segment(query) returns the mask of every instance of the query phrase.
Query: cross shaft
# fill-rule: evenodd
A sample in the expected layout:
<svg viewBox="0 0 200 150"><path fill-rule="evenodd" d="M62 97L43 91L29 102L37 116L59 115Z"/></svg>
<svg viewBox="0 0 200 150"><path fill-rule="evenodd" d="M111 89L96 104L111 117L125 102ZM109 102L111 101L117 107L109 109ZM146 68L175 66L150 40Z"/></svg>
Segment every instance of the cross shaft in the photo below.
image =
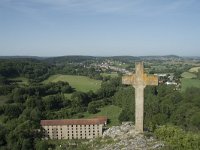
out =
<svg viewBox="0 0 200 150"><path fill-rule="evenodd" d="M143 62L139 62L135 64L135 74L123 76L122 78L122 82L123 84L132 85L135 89L135 129L139 131L139 132L143 132L143 127L144 109L144 89L146 86L147 85L158 85L158 80L157 76L151 75L148 76L148 75L144 73Z"/></svg>

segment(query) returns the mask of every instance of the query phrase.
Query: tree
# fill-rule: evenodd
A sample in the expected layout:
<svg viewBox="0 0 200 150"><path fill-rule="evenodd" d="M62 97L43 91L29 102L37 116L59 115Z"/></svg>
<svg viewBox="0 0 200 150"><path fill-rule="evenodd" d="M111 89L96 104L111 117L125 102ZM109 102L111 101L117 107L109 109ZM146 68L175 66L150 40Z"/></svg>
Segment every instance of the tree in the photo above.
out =
<svg viewBox="0 0 200 150"><path fill-rule="evenodd" d="M22 112L24 108L22 105L17 104L13 104L9 105L10 104L6 105L5 104L4 110L4 114L10 118L17 118Z"/></svg>
<svg viewBox="0 0 200 150"><path fill-rule="evenodd" d="M127 106L128 106L128 108L129 110L135 107L135 99L134 92L135 94L133 87L129 86L125 88L119 88L119 89L114 95L112 98L113 99L113 103L118 106L123 108Z"/></svg>
<svg viewBox="0 0 200 150"><path fill-rule="evenodd" d="M26 97L26 92L25 88L16 88L12 91L12 95L11 96L14 102L21 103L23 103L25 101Z"/></svg>
<svg viewBox="0 0 200 150"><path fill-rule="evenodd" d="M118 119L120 122L127 121L134 121L134 112L130 111L127 107L125 107L120 114Z"/></svg>
<svg viewBox="0 0 200 150"><path fill-rule="evenodd" d="M159 139L166 142L169 149L199 149L200 141L200 136L197 132L197 134L188 132L188 133L184 131L179 127L171 125L163 125L165 126L160 126L159 128L154 131L156 132L154 132L158 139Z"/></svg>
<svg viewBox="0 0 200 150"><path fill-rule="evenodd" d="M0 75L0 84L6 84L7 82L6 77Z"/></svg>
<svg viewBox="0 0 200 150"><path fill-rule="evenodd" d="M121 79L119 78L111 78L110 80L102 82L101 87L97 92L98 97L101 98L110 97L114 95L117 90L117 87L121 85Z"/></svg>
<svg viewBox="0 0 200 150"><path fill-rule="evenodd" d="M79 105L87 106L91 99L90 99L86 93L82 92L81 92L77 91L79 92L74 92L71 97L72 101L72 104L74 100L79 103L81 104Z"/></svg>
<svg viewBox="0 0 200 150"><path fill-rule="evenodd" d="M39 125L39 123L41 119L41 112L38 108L34 108L30 113L30 120L31 120L38 123L38 127Z"/></svg>
<svg viewBox="0 0 200 150"><path fill-rule="evenodd" d="M11 130L7 136L8 148L9 149L17 149L15 150L22 149L34 149L34 139L42 138L41 137L41 135L39 131L34 128L34 125L32 121L26 120L28 121L17 121L19 122L14 124L15 127ZM11 122L12 124L12 121Z"/></svg>
<svg viewBox="0 0 200 150"><path fill-rule="evenodd" d="M200 128L200 110L199 112L195 112L192 116L190 121L193 126L197 128L198 131Z"/></svg>
<svg viewBox="0 0 200 150"><path fill-rule="evenodd" d="M35 149L38 150L48 150L48 145L47 141L43 140L38 140L35 145Z"/></svg>
<svg viewBox="0 0 200 150"><path fill-rule="evenodd" d="M94 114L98 112L97 106L95 102L94 100L94 102L90 102L88 105L88 112L92 114Z"/></svg>
<svg viewBox="0 0 200 150"><path fill-rule="evenodd" d="M43 101L44 102L45 110L58 110L63 107L63 100L64 98L60 95L54 95L46 97Z"/></svg>
<svg viewBox="0 0 200 150"><path fill-rule="evenodd" d="M2 125L0 123L0 147L5 145L6 143L6 136L8 132L6 128Z"/></svg>
<svg viewBox="0 0 200 150"><path fill-rule="evenodd" d="M200 79L200 69L198 69L197 76L198 79Z"/></svg>
<svg viewBox="0 0 200 150"><path fill-rule="evenodd" d="M24 139L23 141L21 150L33 150L34 149L32 143L30 142L33 142L29 139Z"/></svg>
<svg viewBox="0 0 200 150"><path fill-rule="evenodd" d="M36 107L40 109L41 110L43 106L43 104L41 98L42 97L35 96L31 96L27 98L29 99L26 100L26 107L29 108L35 108Z"/></svg>

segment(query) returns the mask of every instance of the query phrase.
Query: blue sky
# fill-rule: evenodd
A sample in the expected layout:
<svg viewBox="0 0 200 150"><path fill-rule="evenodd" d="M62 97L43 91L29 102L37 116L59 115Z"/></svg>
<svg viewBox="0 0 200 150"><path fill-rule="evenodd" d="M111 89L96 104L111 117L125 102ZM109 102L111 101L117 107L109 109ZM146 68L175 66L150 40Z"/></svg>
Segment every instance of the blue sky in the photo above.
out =
<svg viewBox="0 0 200 150"><path fill-rule="evenodd" d="M0 56L11 55L23 55L46 56L79 55L111 56L116 55L130 55L134 56L149 55L163 55L174 54L182 56L200 56L200 0L0 0Z"/></svg>

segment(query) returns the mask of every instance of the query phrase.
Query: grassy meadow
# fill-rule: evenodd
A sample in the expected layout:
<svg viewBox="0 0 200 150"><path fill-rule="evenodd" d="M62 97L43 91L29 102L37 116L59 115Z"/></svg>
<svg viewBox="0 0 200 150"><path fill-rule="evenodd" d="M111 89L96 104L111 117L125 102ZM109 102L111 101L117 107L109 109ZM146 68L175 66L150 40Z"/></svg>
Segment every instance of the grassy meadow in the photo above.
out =
<svg viewBox="0 0 200 150"><path fill-rule="evenodd" d="M192 78L196 78L196 75L192 73L189 72L185 72L181 74L181 77L186 78L190 78L191 79Z"/></svg>
<svg viewBox="0 0 200 150"><path fill-rule="evenodd" d="M182 79L181 80L181 91L185 91L187 88L192 87L196 87L200 88L200 80L195 78L197 78L197 75L195 74L198 70L199 68L200 70L200 67L194 67L188 70L188 71L181 74Z"/></svg>
<svg viewBox="0 0 200 150"><path fill-rule="evenodd" d="M90 77L83 76L69 75L65 75L57 74L59 75L54 75L50 76L47 80L43 81L43 83L56 82L61 81L65 81L67 82L74 88L78 91L87 92L91 90L95 91L99 89L101 85L101 81L93 79L88 78Z"/></svg>
<svg viewBox="0 0 200 150"><path fill-rule="evenodd" d="M198 69L200 69L200 67L194 67L190 69L189 72L198 72Z"/></svg>
<svg viewBox="0 0 200 150"><path fill-rule="evenodd" d="M107 116L109 120L109 122L108 126L120 125L118 124L120 124L118 120L119 115L121 112L121 108L117 106L111 105L107 105L109 106L106 106L102 108L101 108L99 112L95 114L90 114L87 112L86 112L82 115L84 115L84 118L92 118L96 116Z"/></svg>
<svg viewBox="0 0 200 150"><path fill-rule="evenodd" d="M200 88L200 80L198 79L194 79L184 78L182 79L181 80L181 84L182 88L181 86L181 91L185 91L188 87L196 87Z"/></svg>

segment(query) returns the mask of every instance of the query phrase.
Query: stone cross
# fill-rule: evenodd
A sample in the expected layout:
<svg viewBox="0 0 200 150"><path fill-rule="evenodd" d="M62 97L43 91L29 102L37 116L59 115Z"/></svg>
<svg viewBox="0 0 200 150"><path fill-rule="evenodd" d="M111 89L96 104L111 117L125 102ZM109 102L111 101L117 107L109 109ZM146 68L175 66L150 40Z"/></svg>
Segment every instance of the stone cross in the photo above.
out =
<svg viewBox="0 0 200 150"><path fill-rule="evenodd" d="M122 77L122 82L123 84L132 85L135 89L135 129L140 132L142 133L143 131L144 106L144 89L146 86L147 85L158 85L158 77L153 75L148 75L144 73L143 62L137 62L139 63L135 63L135 74L127 75Z"/></svg>

